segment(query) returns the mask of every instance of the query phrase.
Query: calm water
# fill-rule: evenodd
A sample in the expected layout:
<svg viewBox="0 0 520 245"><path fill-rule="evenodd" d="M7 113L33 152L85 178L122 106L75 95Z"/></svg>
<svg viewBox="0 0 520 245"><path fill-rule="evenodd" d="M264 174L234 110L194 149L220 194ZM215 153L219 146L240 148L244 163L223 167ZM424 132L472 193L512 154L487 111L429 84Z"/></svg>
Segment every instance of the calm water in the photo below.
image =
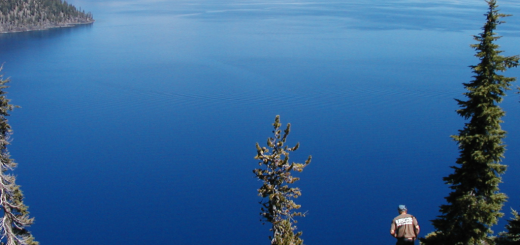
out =
<svg viewBox="0 0 520 245"><path fill-rule="evenodd" d="M293 124L290 145L301 142L301 149L291 154L293 161L304 161L308 155L313 155L313 162L299 177L303 196L296 200L309 215L298 223L306 244L393 244L387 230L399 204L406 204L422 225L423 235L433 230L428 220L434 219L449 190L442 181L457 158L457 146L449 137L464 125L455 112L457 105L453 98L462 98L462 83L471 80L469 66L477 62L469 45L483 23L486 7L483 1L441 1L385 0L326 2L298 1L206 1L81 1L68 1L92 12L97 21L93 25L37 32L0 35L0 60L5 63L3 73L12 79L9 96L14 104L21 105L9 118L14 131L11 153L20 165L15 172L37 224L30 229L42 244L66 245L99 244L268 244L269 226L261 226L256 189L262 184L253 178L255 143L265 144L275 115L281 115L282 122ZM511 165L500 188L511 197L504 210L508 218L510 206L520 210L520 197L518 187L520 150L520 96L512 91L502 105L508 113L503 126L508 132L505 164ZM520 5L512 1L501 1L502 12L515 15L499 28L501 48L509 54L520 54ZM518 68L506 75L520 77ZM502 231L503 221L494 231Z"/></svg>

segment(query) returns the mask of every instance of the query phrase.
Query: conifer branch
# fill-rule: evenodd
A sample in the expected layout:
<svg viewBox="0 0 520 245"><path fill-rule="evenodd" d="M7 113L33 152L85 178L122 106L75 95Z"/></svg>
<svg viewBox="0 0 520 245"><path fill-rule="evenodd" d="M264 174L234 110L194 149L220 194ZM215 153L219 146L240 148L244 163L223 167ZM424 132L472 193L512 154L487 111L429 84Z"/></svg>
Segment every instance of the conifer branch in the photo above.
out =
<svg viewBox="0 0 520 245"><path fill-rule="evenodd" d="M10 143L9 138L12 130L6 118L15 107L9 103L11 101L6 98L4 89L7 88L8 79L3 80L0 74L0 207L3 211L3 216L0 222L0 233L2 234L0 238L0 245L39 245L31 234L26 228L34 223L34 218L29 217L28 207L23 204L23 195L19 186L15 183L16 179L15 176L8 174L8 171L12 171L17 165L10 157L7 147ZM0 71L3 69L0 65Z"/></svg>

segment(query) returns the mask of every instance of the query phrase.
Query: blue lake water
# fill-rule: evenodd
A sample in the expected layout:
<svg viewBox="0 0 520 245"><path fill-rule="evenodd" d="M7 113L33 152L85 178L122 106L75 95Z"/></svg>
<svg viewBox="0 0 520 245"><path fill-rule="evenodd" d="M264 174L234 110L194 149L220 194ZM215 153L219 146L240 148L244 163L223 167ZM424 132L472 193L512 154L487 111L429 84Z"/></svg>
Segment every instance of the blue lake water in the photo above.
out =
<svg viewBox="0 0 520 245"><path fill-rule="evenodd" d="M0 61L5 62L2 73L12 79L8 97L21 108L13 112L9 120L14 129L11 155L20 165L15 171L36 222L31 230L40 243L57 245L108 244L268 244L269 226L259 223L260 199L255 191L262 184L253 178L252 169L257 168L255 143L266 144L275 115L281 115L282 124L292 123L289 145L301 142L300 150L290 154L293 161L303 161L311 154L314 160L299 176L303 196L296 200L308 214L297 223L306 244L390 244L395 241L387 234L398 204L406 204L419 221L424 235L433 229L429 221L435 217L449 190L441 179L449 174L458 154L456 144L449 138L465 123L455 112L457 105L453 98L464 99L462 83L471 80L470 66L477 63L470 45L483 24L486 5L484 1L442 1L382 0L329 2L264 0L260 1L225 0L159 1L91 1L71 0L73 4L93 13L96 22L92 25L35 32L0 35ZM505 164L510 165L500 189L511 197L503 210L510 218L510 206L519 210L520 144L520 96L511 91L502 104L507 113L503 126L508 132ZM513 1L500 1L502 13L514 14L497 31L504 37L498 42L507 55L520 54L520 4ZM520 70L508 71L507 76L520 77ZM494 229L503 231L504 220Z"/></svg>

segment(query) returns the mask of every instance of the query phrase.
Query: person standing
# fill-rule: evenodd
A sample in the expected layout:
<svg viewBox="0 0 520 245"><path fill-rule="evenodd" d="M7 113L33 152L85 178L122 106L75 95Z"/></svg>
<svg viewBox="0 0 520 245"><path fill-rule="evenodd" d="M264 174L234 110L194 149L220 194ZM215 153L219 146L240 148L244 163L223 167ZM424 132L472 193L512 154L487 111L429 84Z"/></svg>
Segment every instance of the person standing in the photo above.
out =
<svg viewBox="0 0 520 245"><path fill-rule="evenodd" d="M396 245L407 245L414 244L420 231L420 227L417 220L414 216L407 213L407 209L405 205L399 205L398 208L399 216L395 217L392 222L391 226L390 233L393 237L397 238L397 242Z"/></svg>

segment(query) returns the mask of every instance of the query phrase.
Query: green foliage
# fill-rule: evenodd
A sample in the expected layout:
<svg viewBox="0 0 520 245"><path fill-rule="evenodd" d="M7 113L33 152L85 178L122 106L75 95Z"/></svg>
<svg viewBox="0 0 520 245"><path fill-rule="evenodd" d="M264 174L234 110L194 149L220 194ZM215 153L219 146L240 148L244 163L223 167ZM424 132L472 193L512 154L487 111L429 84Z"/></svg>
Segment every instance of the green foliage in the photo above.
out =
<svg viewBox="0 0 520 245"><path fill-rule="evenodd" d="M11 128L6 117L9 116L9 112L15 108L6 97L5 89L8 88L7 84L10 80L4 79L0 74L0 207L3 211L4 216L0 222L0 232L2 232L2 236L0 239L0 244L5 245L37 245L38 243L26 228L32 224L34 219L29 217L28 207L23 204L23 194L19 185L15 184L16 177L7 173L14 169L17 165L10 157L7 147L10 144L9 139L11 132ZM0 66L0 71L3 69Z"/></svg>
<svg viewBox="0 0 520 245"><path fill-rule="evenodd" d="M508 225L507 223L506 228L507 232L502 232L496 240L497 245L516 245L520 244L520 217L517 211L513 210L512 211L513 218L510 220L508 220Z"/></svg>
<svg viewBox="0 0 520 245"><path fill-rule="evenodd" d="M305 167L311 162L311 156L309 156L305 163L289 163L289 152L297 150L299 146L299 142L293 147L284 146L290 131L290 124L288 124L282 135L280 117L276 116L273 126L274 137L267 139L267 147L260 147L258 143L256 144L257 152L255 159L259 160L260 168L253 170L257 178L264 182L258 191L259 195L264 199L260 202L262 206L260 214L264 220L271 223L273 235L269 237L272 245L298 245L303 244L303 240L300 238L302 231L295 233L296 228L293 224L297 222L294 218L298 216L306 216L302 213L293 211L301 207L292 200L302 195L300 189L295 187L289 187L288 184L292 184L300 179L291 175L292 171L302 172Z"/></svg>
<svg viewBox="0 0 520 245"><path fill-rule="evenodd" d="M486 15L487 20L482 33L474 37L478 44L471 45L477 52L475 56L480 60L479 64L471 67L474 74L472 82L463 84L468 91L463 95L467 96L467 101L457 100L460 108L457 113L464 118L469 120L457 136L452 136L458 143L460 155L453 167L454 173L442 179L451 187L451 192L446 199L448 204L440 206L441 215L432 222L437 231L428 239L423 239L423 244L493 244L491 226L496 224L499 218L504 215L500 211L507 198L505 194L499 192L498 186L501 181L501 175L505 173L507 167L500 163L504 155L505 147L502 141L506 133L500 126L505 113L497 104L501 102L506 90L510 89L510 84L517 79L497 74L518 65L519 56L501 56L502 51L496 50L499 46L493 43L499 38L494 32L497 25L504 22L498 20L506 15L498 13L496 0L488 0L489 10Z"/></svg>
<svg viewBox="0 0 520 245"><path fill-rule="evenodd" d="M29 30L37 30L60 26L66 26L70 24L86 23L90 23L94 21L91 13L86 13L69 4L65 1L59 0L2 0L0 3L0 32L22 31Z"/></svg>

